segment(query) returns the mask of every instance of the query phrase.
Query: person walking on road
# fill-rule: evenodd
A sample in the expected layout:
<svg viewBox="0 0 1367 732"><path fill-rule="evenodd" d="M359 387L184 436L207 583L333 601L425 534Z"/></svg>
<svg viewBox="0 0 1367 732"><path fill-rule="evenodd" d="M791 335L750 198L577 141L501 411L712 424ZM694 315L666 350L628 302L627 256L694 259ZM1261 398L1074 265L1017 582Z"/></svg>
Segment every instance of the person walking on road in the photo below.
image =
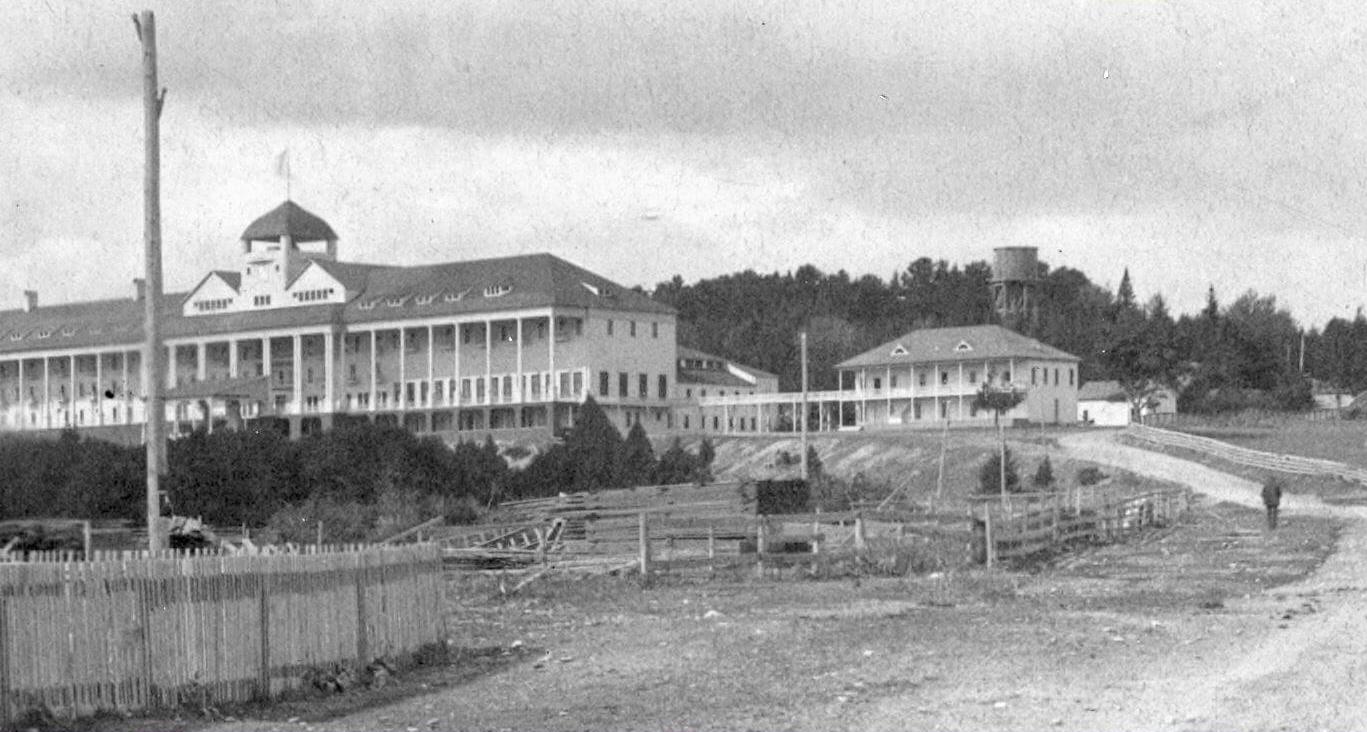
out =
<svg viewBox="0 0 1367 732"><path fill-rule="evenodd" d="M1283 491L1281 478L1271 476L1265 480L1262 490L1262 499L1267 511L1267 524L1269 530L1276 530L1278 521L1279 506Z"/></svg>

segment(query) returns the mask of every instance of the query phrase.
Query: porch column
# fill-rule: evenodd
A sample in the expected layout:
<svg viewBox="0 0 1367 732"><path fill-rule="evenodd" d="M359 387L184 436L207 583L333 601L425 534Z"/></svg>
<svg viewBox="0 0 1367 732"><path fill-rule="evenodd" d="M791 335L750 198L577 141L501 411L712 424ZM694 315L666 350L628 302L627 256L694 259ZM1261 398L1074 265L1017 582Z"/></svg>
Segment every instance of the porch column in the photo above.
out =
<svg viewBox="0 0 1367 732"><path fill-rule="evenodd" d="M335 346L333 332L329 329L323 333L324 345L324 361L323 365L325 394L324 399L324 408L320 411L329 414L336 412L334 380L336 373L334 366L334 354L333 350Z"/></svg>
<svg viewBox="0 0 1367 732"><path fill-rule="evenodd" d="M103 383L102 360L102 354L96 352L96 365L95 400L97 415L97 424L103 426L105 422L103 398Z"/></svg>
<svg viewBox="0 0 1367 732"><path fill-rule="evenodd" d="M452 406L459 406L461 402L460 390L461 386L461 352L460 348L462 335L460 323L453 321L453 383L450 402Z"/></svg>
<svg viewBox="0 0 1367 732"><path fill-rule="evenodd" d="M229 379L235 379L239 378L239 364L238 341L235 339L229 339L228 343L229 349L229 360L228 364L229 374Z"/></svg>
<svg viewBox="0 0 1367 732"><path fill-rule="evenodd" d="M399 385L398 406L400 410L407 410L407 404L406 349L406 329L401 326L398 330L399 337L398 342L399 366Z"/></svg>
<svg viewBox="0 0 1367 732"><path fill-rule="evenodd" d="M485 394L486 398L486 404L492 404L495 392L492 382L492 321L487 319L484 321L485 333L485 347L486 359L485 380L486 390Z"/></svg>
<svg viewBox="0 0 1367 732"><path fill-rule="evenodd" d="M958 394L958 417L961 421L964 417L963 412L963 387L964 383L963 376L963 363L959 361L958 368L958 386L957 390Z"/></svg>
<svg viewBox="0 0 1367 732"><path fill-rule="evenodd" d="M551 409L553 422L554 403L558 395L558 381L555 376L555 345L557 337L556 330L556 319L552 309L548 315L548 329L549 333L548 346L548 366L550 382L549 388L544 390L546 396L552 404Z"/></svg>
<svg viewBox="0 0 1367 732"><path fill-rule="evenodd" d="M430 408L435 404L434 369L434 327L430 324L427 329L427 367L426 380L427 398L425 406Z"/></svg>
<svg viewBox="0 0 1367 732"><path fill-rule="evenodd" d="M128 367L129 355L126 351L120 353L121 378L121 382L123 393L123 400L125 424L131 424L133 420L132 415L132 392L128 378Z"/></svg>
<svg viewBox="0 0 1367 732"><path fill-rule="evenodd" d="M370 332L370 388L369 411L374 412L377 407L377 389L378 367L376 348L377 348L377 340L376 331L372 329Z"/></svg>
<svg viewBox="0 0 1367 732"><path fill-rule="evenodd" d="M261 371L262 375L266 376L268 381L268 402L273 405L273 399L269 393L274 381L274 375L272 370L271 357L270 336L262 337L262 352Z"/></svg>
<svg viewBox="0 0 1367 732"><path fill-rule="evenodd" d="M196 380L202 382L207 379L207 342L201 341L195 344L196 350Z"/></svg>
<svg viewBox="0 0 1367 732"><path fill-rule="evenodd" d="M302 372L303 368L302 355L302 336L296 333L292 338L292 382L291 387L293 392L292 399L294 405L292 413L299 415L303 413L303 389Z"/></svg>
<svg viewBox="0 0 1367 732"><path fill-rule="evenodd" d="M43 357L43 400L44 420L45 428L51 429L52 425L50 405L51 401L50 396L50 366L48 357Z"/></svg>
<svg viewBox="0 0 1367 732"><path fill-rule="evenodd" d="M76 357L73 353L69 358L68 390L66 416L66 426L75 427L77 410L76 407L77 393L76 382Z"/></svg>
<svg viewBox="0 0 1367 732"><path fill-rule="evenodd" d="M520 403L525 401L524 388L523 361L523 319L519 317L515 318L516 356L516 366L515 389L514 395L516 401Z"/></svg>

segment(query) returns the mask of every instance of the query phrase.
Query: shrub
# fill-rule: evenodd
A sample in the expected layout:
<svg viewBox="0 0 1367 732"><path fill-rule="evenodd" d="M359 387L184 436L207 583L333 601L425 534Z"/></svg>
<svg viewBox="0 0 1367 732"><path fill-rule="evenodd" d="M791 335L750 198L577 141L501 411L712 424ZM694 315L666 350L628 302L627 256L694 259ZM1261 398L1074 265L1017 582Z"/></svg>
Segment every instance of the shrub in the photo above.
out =
<svg viewBox="0 0 1367 732"><path fill-rule="evenodd" d="M1079 485L1084 486L1091 486L1099 483L1108 477L1098 468L1094 466L1088 466L1079 470L1077 474L1077 480Z"/></svg>
<svg viewBox="0 0 1367 732"><path fill-rule="evenodd" d="M980 469L979 478L979 489L982 494L994 494L1002 492L1002 482L1001 465L1002 451L1005 455L1005 492L1020 492L1019 476L1012 452L1007 448L1000 452L994 451Z"/></svg>
<svg viewBox="0 0 1367 732"><path fill-rule="evenodd" d="M1043 491L1052 490L1056 481L1054 475L1050 458L1046 455L1044 459L1040 464L1033 478L1033 484L1036 489Z"/></svg>

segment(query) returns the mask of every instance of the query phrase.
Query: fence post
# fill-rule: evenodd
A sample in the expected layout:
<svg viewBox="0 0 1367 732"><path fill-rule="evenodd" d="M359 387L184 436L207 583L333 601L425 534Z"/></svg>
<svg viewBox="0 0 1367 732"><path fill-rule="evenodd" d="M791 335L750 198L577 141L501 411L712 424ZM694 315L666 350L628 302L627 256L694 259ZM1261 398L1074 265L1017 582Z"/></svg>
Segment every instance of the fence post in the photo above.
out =
<svg viewBox="0 0 1367 732"><path fill-rule="evenodd" d="M270 596L269 579L270 575L263 566L257 575L257 587L260 627L260 666L258 672L258 695L263 700L268 700L270 696L270 680L271 676L270 653Z"/></svg>
<svg viewBox="0 0 1367 732"><path fill-rule="evenodd" d="M11 656L9 645L8 620L8 604L6 595L0 594L0 723L7 726L13 723L10 699L10 682L8 670Z"/></svg>
<svg viewBox="0 0 1367 732"><path fill-rule="evenodd" d="M367 629L366 600L366 590L367 568L364 560L365 554L358 552L352 555L357 563L355 572L356 586L357 618L357 656L358 662L362 667L369 663L369 649Z"/></svg>
<svg viewBox="0 0 1367 732"><path fill-rule="evenodd" d="M149 709L157 704L153 692L153 654L151 646L153 640L150 622L153 586L156 580L152 575L155 573L146 568L152 562L150 558L143 563L144 573L137 580L138 611L141 631L141 654L142 672L145 694L145 704Z"/></svg>
<svg viewBox="0 0 1367 732"><path fill-rule="evenodd" d="M709 572L715 572L715 529L713 524L709 523L707 528L708 534L707 540L708 542L707 546L709 565Z"/></svg>
<svg viewBox="0 0 1367 732"><path fill-rule="evenodd" d="M866 542L865 527L861 511L855 513L854 524L854 539L856 549L861 550L866 548Z"/></svg>
<svg viewBox="0 0 1367 732"><path fill-rule="evenodd" d="M763 557L767 550L766 522L764 516L760 514L756 526L756 552L757 562L756 566L757 576L762 577L764 572L764 561Z"/></svg>
<svg viewBox="0 0 1367 732"><path fill-rule="evenodd" d="M983 504L985 529L984 533L985 541L985 558L987 567L992 567L995 559L995 550L990 505L985 502Z"/></svg>
<svg viewBox="0 0 1367 732"><path fill-rule="evenodd" d="M643 578L648 578L650 569L650 547L646 513L644 511L638 514L639 530L639 555L640 573Z"/></svg>

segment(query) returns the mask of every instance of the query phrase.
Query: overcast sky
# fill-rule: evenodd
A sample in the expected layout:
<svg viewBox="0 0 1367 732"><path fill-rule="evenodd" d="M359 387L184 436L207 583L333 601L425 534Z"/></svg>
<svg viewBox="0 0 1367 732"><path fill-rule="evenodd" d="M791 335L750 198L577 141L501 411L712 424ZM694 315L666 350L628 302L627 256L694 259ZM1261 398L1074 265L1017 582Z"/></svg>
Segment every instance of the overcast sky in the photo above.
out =
<svg viewBox="0 0 1367 732"><path fill-rule="evenodd" d="M169 89L162 127L165 265L168 290L190 288L209 268L237 268L237 238L250 221L285 198L276 156L289 149L293 199L333 224L344 260L414 264L538 251L552 252L625 284L653 285L678 273L688 281L739 270L786 271L805 263L885 278L922 255L961 263L989 259L996 245L1035 245L1050 265L1074 267L1112 289L1128 265L1141 299L1161 291L1179 313L1198 310L1211 283L1226 303L1249 288L1274 296L1308 327L1367 303L1367 13L1358 2L1039 2L499 0L146 2L157 13L161 82ZM0 13L0 307L16 306L30 287L47 303L128 294L142 264L142 121L139 47L127 3L6 0Z"/></svg>

